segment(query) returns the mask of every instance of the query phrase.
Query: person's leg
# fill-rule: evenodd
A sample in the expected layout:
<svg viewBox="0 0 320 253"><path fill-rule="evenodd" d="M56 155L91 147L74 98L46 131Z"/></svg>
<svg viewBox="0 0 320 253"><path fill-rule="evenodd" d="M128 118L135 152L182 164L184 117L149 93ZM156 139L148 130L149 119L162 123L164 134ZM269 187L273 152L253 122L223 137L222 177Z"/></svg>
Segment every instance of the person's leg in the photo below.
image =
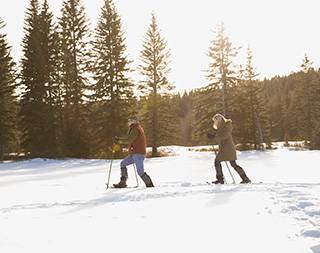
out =
<svg viewBox="0 0 320 253"><path fill-rule="evenodd" d="M141 177L144 173L144 162L145 156L140 154L133 154L132 157L136 166L138 175Z"/></svg>
<svg viewBox="0 0 320 253"><path fill-rule="evenodd" d="M134 159L133 159L132 155L129 155L127 156L122 160L120 164L121 172L121 176L123 176L127 178L128 178L127 166L132 164L134 163Z"/></svg>
<svg viewBox="0 0 320 253"><path fill-rule="evenodd" d="M154 187L154 186L150 177L147 173L144 172L144 164L145 156L140 154L135 154L137 155L133 155L134 162L135 162L138 174L144 182L147 187Z"/></svg>
<svg viewBox="0 0 320 253"><path fill-rule="evenodd" d="M247 176L243 168L236 163L236 161L230 161L231 166L234 168L241 178L243 180L239 183L248 183L252 182L250 180Z"/></svg>
<svg viewBox="0 0 320 253"><path fill-rule="evenodd" d="M129 155L123 159L120 164L121 170L121 175L120 182L118 184L114 184L114 187L117 188L125 188L127 186L126 183L128 176L127 167L125 167L131 164L135 162L134 161L131 155Z"/></svg>
<svg viewBox="0 0 320 253"><path fill-rule="evenodd" d="M224 184L224 179L223 175L222 166L220 161L215 160L215 166L216 174L216 178L217 180L212 183L219 184Z"/></svg>

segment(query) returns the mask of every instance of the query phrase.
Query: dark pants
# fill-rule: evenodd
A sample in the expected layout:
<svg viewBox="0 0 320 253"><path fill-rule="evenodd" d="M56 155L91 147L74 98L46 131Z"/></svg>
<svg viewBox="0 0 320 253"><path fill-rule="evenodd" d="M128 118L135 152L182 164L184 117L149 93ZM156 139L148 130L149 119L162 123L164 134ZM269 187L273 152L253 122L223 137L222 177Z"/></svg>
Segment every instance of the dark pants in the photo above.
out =
<svg viewBox="0 0 320 253"><path fill-rule="evenodd" d="M230 161L231 166L234 168L241 178L247 177L246 176L245 172L242 167L239 166L236 162L237 161ZM222 166L220 161L215 161L216 177L217 179L223 177L223 175Z"/></svg>

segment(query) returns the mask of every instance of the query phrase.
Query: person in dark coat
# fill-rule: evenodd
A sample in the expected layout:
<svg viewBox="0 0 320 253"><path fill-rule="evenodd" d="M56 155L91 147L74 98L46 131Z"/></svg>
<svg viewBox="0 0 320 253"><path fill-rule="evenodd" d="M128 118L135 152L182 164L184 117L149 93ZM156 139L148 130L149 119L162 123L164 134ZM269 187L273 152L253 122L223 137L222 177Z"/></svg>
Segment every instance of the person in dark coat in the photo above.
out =
<svg viewBox="0 0 320 253"><path fill-rule="evenodd" d="M123 159L120 164L121 170L121 176L119 184L114 184L114 188L123 188L127 187L126 183L128 176L127 170L127 166L134 163L136 165L137 171L139 175L144 182L147 187L154 187L153 183L150 177L144 170L144 162L146 155L146 149L147 145L144 130L136 117L133 117L128 120L128 125L129 129L126 137L116 137L116 144L128 144L128 152L129 152L128 156Z"/></svg>
<svg viewBox="0 0 320 253"><path fill-rule="evenodd" d="M208 138L212 139L214 143L219 145L219 150L217 155L215 159L216 179L218 179L212 183L219 184L224 184L224 179L221 162L226 161L230 162L231 165L236 171L242 179L241 183L251 183L250 179L247 176L243 168L239 166L236 162L237 158L236 151L232 136L232 119L226 119L222 114L217 114L212 117L213 123L213 127L214 133L208 133Z"/></svg>

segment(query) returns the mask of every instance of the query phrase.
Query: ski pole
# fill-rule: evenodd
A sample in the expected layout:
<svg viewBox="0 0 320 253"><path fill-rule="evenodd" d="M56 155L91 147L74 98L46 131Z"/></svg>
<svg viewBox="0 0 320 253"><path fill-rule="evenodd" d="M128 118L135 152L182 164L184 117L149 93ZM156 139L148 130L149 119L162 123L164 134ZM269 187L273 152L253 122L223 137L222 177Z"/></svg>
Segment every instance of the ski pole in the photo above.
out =
<svg viewBox="0 0 320 253"><path fill-rule="evenodd" d="M110 161L110 164L108 176L107 183L106 182L107 187L106 187L108 190L109 186L110 179L112 166L114 155L114 151L112 151L112 157Z"/></svg>
<svg viewBox="0 0 320 253"><path fill-rule="evenodd" d="M235 184L235 180L231 171L226 161L225 163L228 169L230 175L233 181L233 184Z"/></svg>
<svg viewBox="0 0 320 253"><path fill-rule="evenodd" d="M135 187L139 187L139 182L137 174L137 169L135 163L133 163L134 169L136 180L137 186Z"/></svg>

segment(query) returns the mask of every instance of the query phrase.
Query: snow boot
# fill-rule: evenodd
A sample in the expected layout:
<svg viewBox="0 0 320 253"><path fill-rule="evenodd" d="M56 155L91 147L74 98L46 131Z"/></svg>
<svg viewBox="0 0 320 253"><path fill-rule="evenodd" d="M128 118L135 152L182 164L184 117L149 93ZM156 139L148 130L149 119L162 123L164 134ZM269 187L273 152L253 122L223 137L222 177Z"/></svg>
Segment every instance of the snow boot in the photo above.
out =
<svg viewBox="0 0 320 253"><path fill-rule="evenodd" d="M245 174L241 175L242 182L241 180L240 184L246 184L251 183L251 180L246 176L248 175Z"/></svg>
<svg viewBox="0 0 320 253"><path fill-rule="evenodd" d="M127 187L126 183L127 179L128 178L123 176L120 178L120 182L117 184L113 184L114 188L126 188Z"/></svg>
<svg viewBox="0 0 320 253"><path fill-rule="evenodd" d="M147 173L144 173L141 177L144 182L147 188L148 187L154 187L154 186L150 177Z"/></svg>
<svg viewBox="0 0 320 253"><path fill-rule="evenodd" d="M224 184L224 177L222 176L217 176L217 180L212 182L214 184Z"/></svg>

